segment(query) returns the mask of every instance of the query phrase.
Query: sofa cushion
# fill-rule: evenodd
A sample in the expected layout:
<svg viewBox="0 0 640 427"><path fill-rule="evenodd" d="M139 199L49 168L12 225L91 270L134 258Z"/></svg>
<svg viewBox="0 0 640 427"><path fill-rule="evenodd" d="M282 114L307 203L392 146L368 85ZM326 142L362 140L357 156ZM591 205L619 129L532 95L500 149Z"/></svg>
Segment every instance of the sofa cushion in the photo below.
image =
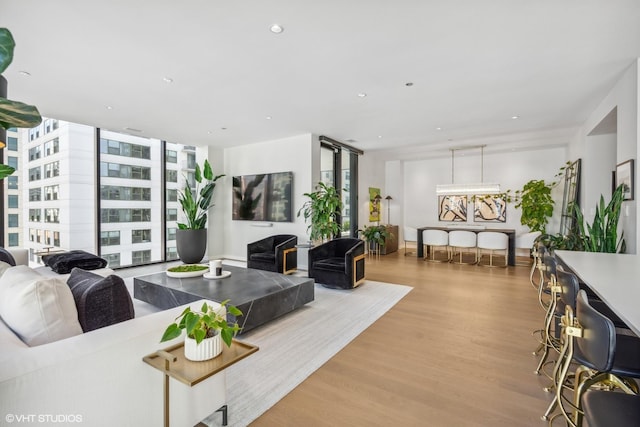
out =
<svg viewBox="0 0 640 427"><path fill-rule="evenodd" d="M345 271L345 257L330 257L332 258L321 259L314 262L313 267L318 269L322 269L336 271Z"/></svg>
<svg viewBox="0 0 640 427"><path fill-rule="evenodd" d="M42 257L43 263L57 273L62 274L68 274L76 267L86 270L93 270L106 267L108 262L104 259L97 256L81 250L75 250L58 254L44 255Z"/></svg>
<svg viewBox="0 0 640 427"><path fill-rule="evenodd" d="M55 278L45 278L26 266L21 265L7 269L0 279L0 316L3 320L23 342L30 346L35 346L52 342L77 335L82 333L82 328L78 320L78 315L70 288L62 280Z"/></svg>
<svg viewBox="0 0 640 427"><path fill-rule="evenodd" d="M262 252L258 253L253 253L249 256L251 260L274 263L275 261L275 253L273 252Z"/></svg>
<svg viewBox="0 0 640 427"><path fill-rule="evenodd" d="M6 270L12 267L11 265L3 261L0 261L0 277L2 277L2 276Z"/></svg>
<svg viewBox="0 0 640 427"><path fill-rule="evenodd" d="M12 266L15 266L16 264L15 260L11 253L4 248L0 247L0 261L4 262Z"/></svg>
<svg viewBox="0 0 640 427"><path fill-rule="evenodd" d="M78 314L78 319L84 332L100 328L134 318L134 309L130 295L122 278L116 275L111 275L104 277L75 267L68 278L67 283L73 295Z"/></svg>

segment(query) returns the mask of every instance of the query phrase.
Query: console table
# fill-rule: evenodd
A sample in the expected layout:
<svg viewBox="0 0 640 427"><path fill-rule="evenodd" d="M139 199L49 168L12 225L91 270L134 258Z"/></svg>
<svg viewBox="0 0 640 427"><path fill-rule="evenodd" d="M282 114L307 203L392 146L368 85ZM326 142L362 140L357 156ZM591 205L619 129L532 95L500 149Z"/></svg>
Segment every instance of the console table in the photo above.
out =
<svg viewBox="0 0 640 427"><path fill-rule="evenodd" d="M398 251L398 237L399 229L398 225L383 225L390 236L385 242L386 243L378 248L374 248L371 246L369 246L369 252L378 254L379 255L386 255Z"/></svg>
<svg viewBox="0 0 640 427"><path fill-rule="evenodd" d="M417 258L424 258L424 253L422 231L429 229L451 231L458 230L471 231L476 233L476 234L484 231L491 232L498 232L506 234L508 237L508 266L516 266L516 250L515 246L516 234L515 229L505 229L461 227L424 226L417 228Z"/></svg>
<svg viewBox="0 0 640 427"><path fill-rule="evenodd" d="M640 300L640 286L637 281L640 276L640 256L631 254L621 254L599 253L559 250L555 250L555 255L612 310L615 314L623 320L635 334L640 335L640 311L637 306Z"/></svg>

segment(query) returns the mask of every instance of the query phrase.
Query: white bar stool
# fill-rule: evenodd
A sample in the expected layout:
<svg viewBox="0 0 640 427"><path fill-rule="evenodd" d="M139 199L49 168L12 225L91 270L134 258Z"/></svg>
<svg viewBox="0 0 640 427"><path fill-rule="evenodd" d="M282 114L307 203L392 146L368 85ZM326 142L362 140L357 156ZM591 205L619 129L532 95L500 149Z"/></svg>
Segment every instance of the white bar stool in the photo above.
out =
<svg viewBox="0 0 640 427"><path fill-rule="evenodd" d="M519 249L527 250L529 257L533 260L531 257L531 252L533 248L535 241L542 233L539 231L534 231L536 232L531 232L520 234L516 236L516 250ZM515 265L526 266L531 266L531 262L525 264L523 263Z"/></svg>
<svg viewBox="0 0 640 427"><path fill-rule="evenodd" d="M432 262L449 262L451 258L449 248L449 232L442 230L431 229L427 230L423 230L423 244L427 246L427 251L424 260ZM435 258L436 248L440 248L444 248L446 254L445 258ZM431 257L429 260L429 253L431 253ZM443 253L442 249L439 251Z"/></svg>
<svg viewBox="0 0 640 427"><path fill-rule="evenodd" d="M478 265L492 267L498 267L493 264L493 257L494 251L504 251L504 264L499 267L507 267L508 263L508 237L506 234L498 232L479 232L477 238L477 244L479 256L478 261ZM490 250L489 260L489 264L482 263L482 250Z"/></svg>
<svg viewBox="0 0 640 427"><path fill-rule="evenodd" d="M453 230L448 233L449 242L449 246L451 249L451 262L461 264L476 264L478 260L477 258L476 237L476 233L471 231L461 230ZM463 249L472 249L473 247L474 260L471 262L463 262ZM459 261L454 261L455 258L456 248L459 253Z"/></svg>

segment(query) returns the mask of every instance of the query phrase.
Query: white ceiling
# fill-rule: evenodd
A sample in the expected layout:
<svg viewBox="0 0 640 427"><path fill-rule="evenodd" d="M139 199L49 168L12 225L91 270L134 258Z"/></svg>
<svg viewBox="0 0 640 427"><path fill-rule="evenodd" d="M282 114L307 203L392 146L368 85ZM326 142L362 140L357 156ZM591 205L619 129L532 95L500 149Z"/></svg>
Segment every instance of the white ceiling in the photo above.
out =
<svg viewBox="0 0 640 427"><path fill-rule="evenodd" d="M580 125L640 53L640 1L636 0L336 0L314 1L292 0L100 0L0 0L0 27L10 28L17 43L14 61L4 75L9 82L9 98L37 105L42 115L119 131L129 128L141 130L140 135L193 145L232 146L308 133L323 134L367 150L449 144L472 139L499 140L503 135L573 128ZM276 22L286 29L277 36L268 30Z"/></svg>

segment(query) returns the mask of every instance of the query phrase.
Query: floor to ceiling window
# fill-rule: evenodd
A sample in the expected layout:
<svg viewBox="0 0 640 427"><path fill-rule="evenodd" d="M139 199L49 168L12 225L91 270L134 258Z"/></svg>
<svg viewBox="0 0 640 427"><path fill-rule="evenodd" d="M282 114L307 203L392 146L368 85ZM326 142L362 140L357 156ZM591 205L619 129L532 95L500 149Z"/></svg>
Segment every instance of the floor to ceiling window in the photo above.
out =
<svg viewBox="0 0 640 427"><path fill-rule="evenodd" d="M339 219L342 226L341 237L355 237L358 233L358 209L357 200L358 184L357 175L358 155L363 153L361 151L326 137L320 137L321 141L321 181L336 188L341 196L343 204L343 208Z"/></svg>

